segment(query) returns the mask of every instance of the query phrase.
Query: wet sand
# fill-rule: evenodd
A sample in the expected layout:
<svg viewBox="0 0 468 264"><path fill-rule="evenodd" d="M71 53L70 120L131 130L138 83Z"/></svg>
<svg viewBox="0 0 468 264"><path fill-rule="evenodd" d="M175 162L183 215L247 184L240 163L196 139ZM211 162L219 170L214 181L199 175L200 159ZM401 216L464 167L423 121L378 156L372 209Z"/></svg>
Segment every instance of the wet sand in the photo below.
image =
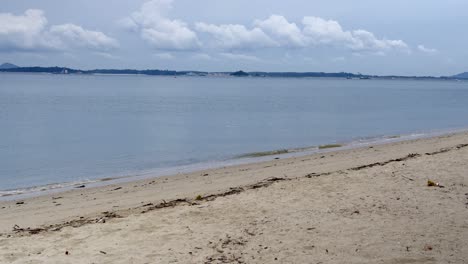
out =
<svg viewBox="0 0 468 264"><path fill-rule="evenodd" d="M0 202L0 263L465 263L468 258L468 146L468 132L374 146L195 172L95 188L86 188L21 200ZM427 186L428 179L440 183L444 188Z"/></svg>

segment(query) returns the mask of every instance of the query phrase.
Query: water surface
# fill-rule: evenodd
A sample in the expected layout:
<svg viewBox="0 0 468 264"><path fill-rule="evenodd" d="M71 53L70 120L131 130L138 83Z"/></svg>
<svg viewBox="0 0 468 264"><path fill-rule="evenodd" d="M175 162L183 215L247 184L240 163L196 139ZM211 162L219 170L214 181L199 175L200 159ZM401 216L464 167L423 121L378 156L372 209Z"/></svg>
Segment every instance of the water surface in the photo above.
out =
<svg viewBox="0 0 468 264"><path fill-rule="evenodd" d="M135 174L144 171L204 162L224 160L248 153L349 141L363 137L375 137L464 127L468 127L468 83L451 81L371 80L268 78L228 78L182 77L61 75L32 74L0 74L0 191L63 182L76 182L98 178Z"/></svg>

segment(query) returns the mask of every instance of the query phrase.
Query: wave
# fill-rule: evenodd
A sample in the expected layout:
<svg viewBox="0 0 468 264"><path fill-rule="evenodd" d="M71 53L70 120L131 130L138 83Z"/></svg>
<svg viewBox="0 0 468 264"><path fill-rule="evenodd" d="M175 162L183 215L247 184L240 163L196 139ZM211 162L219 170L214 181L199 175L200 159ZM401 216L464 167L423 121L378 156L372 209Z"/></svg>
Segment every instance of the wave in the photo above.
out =
<svg viewBox="0 0 468 264"><path fill-rule="evenodd" d="M185 173L228 166L239 165L273 160L279 158L299 157L312 154L329 152L339 150L357 148L372 145L376 145L417 139L422 138L427 138L468 131L468 127L459 129L441 130L434 130L426 132L419 132L408 134L361 137L345 142L331 142L327 144L313 146L257 152L253 152L235 156L226 160L220 160L210 161L180 166L141 171L137 171L133 173L127 173L123 175L115 175L112 177L102 177L95 179L89 179L77 181L60 183L56 183L9 190L0 190L0 200L13 200L37 196L44 194L69 190L79 187L94 187L157 177L161 176L174 175L180 173Z"/></svg>

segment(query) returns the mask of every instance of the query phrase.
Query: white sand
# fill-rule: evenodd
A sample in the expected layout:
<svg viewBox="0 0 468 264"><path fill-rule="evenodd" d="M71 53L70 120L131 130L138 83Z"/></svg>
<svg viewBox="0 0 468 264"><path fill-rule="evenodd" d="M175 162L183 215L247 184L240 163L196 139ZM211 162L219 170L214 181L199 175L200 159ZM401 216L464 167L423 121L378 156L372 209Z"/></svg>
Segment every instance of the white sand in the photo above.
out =
<svg viewBox="0 0 468 264"><path fill-rule="evenodd" d="M328 153L218 169L90 189L79 189L63 193L22 200L23 205L16 202L0 202L0 263L468 263L468 145L468 132L434 138ZM445 188L427 187L428 179L444 184ZM24 229L29 228L40 233L21 231L13 232L14 225ZM198 195L206 197L199 201L194 198ZM276 181L265 180L277 177Z"/></svg>

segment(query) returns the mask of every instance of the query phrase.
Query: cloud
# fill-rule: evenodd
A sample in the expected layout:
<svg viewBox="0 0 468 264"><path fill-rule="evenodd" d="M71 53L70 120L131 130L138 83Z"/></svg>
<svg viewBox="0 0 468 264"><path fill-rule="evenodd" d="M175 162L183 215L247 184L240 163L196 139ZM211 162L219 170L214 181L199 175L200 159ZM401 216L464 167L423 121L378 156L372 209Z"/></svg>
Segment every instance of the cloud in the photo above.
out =
<svg viewBox="0 0 468 264"><path fill-rule="evenodd" d="M345 31L337 21L324 19L319 17L304 17L302 22L304 26L303 32L308 42L314 45L331 45L339 47L344 47L356 51L366 51L379 53L393 50L410 51L408 46L403 40L395 40L379 39L372 33L362 29L350 31Z"/></svg>
<svg viewBox="0 0 468 264"><path fill-rule="evenodd" d="M278 15L272 15L264 20L254 20L252 28L237 24L223 24L221 25L209 24L202 22L196 23L195 27L196 31L207 34L206 42L211 43L214 39L215 47L229 50L242 49L281 48L313 48L319 46L327 46L344 49L348 49L354 52L365 52L380 55L390 51L399 51L410 52L410 49L404 41L400 40L379 39L371 32L361 29L349 31L343 29L337 21L308 16L302 19L302 29L297 24L289 22L285 17Z"/></svg>
<svg viewBox="0 0 468 264"><path fill-rule="evenodd" d="M318 17L304 17L302 21L304 27L303 32L308 39L308 41L314 44L327 44L341 42L341 43L352 42L352 37L351 33L343 30L341 26L338 22L332 20L328 20L328 21Z"/></svg>
<svg viewBox="0 0 468 264"><path fill-rule="evenodd" d="M196 24L196 30L200 32L206 33L216 41L216 47L227 49L251 49L269 47L276 47L280 45L274 41L259 28L254 28L250 30L245 27L245 26L237 24L231 24L217 25L200 22Z"/></svg>
<svg viewBox="0 0 468 264"><path fill-rule="evenodd" d="M154 49L169 50L194 50L199 48L200 43L195 32L190 29L186 23L180 20L172 20L166 17L172 6L172 0L152 0L146 2L141 6L139 11L134 12L129 16L117 22L123 27L128 30L135 32L139 32L141 38L151 45Z"/></svg>
<svg viewBox="0 0 468 264"><path fill-rule="evenodd" d="M101 32L86 30L79 26L72 24L57 25L47 28L48 21L42 10L28 9L21 15L15 15L8 13L0 13L0 50L11 51L36 51L40 50L47 51L61 51L73 48L85 48L93 50L106 50L114 48L118 46L118 42Z"/></svg>
<svg viewBox="0 0 468 264"><path fill-rule="evenodd" d="M289 23L283 16L277 15L271 15L268 19L264 20L255 20L254 25L266 32L274 39L283 46L302 47L306 46L305 38L301 31L295 23Z"/></svg>
<svg viewBox="0 0 468 264"><path fill-rule="evenodd" d="M260 61L260 59L258 57L249 55L242 54L226 53L220 53L221 56L228 59L235 60L253 61Z"/></svg>
<svg viewBox="0 0 468 264"><path fill-rule="evenodd" d="M52 26L49 31L52 35L60 39L61 41L66 43L70 46L74 46L83 47L96 50L105 50L112 49L118 47L118 42L114 39L109 37L103 33L98 31L94 31L83 29L82 27L72 24L64 24L60 25Z"/></svg>
<svg viewBox="0 0 468 264"><path fill-rule="evenodd" d="M8 13L0 13L0 50L22 50L53 49L59 48L61 43L55 41L44 31L48 22L44 15L43 11L39 10L29 9L22 15L15 16L15 15Z"/></svg>
<svg viewBox="0 0 468 264"><path fill-rule="evenodd" d="M321 46L350 50L354 53L384 55L392 51L401 51L409 53L412 49L402 40L396 40L377 37L374 33L362 29L352 30L345 30L338 21L312 16L305 16L299 24L289 21L283 16L274 14L265 19L255 19L251 25L233 24L216 24L200 21L191 26L183 21L168 17L174 0L148 0L141 5L139 10L118 21L119 25L131 32L138 33L141 38L157 50L176 51L200 51L205 54L214 49L218 52L233 52L245 50L257 50L267 48L272 49L276 48L287 49L312 49Z"/></svg>
<svg viewBox="0 0 468 264"><path fill-rule="evenodd" d="M438 50L436 49L431 48L427 48L423 45L418 45L417 47L419 51L430 54L433 54L438 52Z"/></svg>

